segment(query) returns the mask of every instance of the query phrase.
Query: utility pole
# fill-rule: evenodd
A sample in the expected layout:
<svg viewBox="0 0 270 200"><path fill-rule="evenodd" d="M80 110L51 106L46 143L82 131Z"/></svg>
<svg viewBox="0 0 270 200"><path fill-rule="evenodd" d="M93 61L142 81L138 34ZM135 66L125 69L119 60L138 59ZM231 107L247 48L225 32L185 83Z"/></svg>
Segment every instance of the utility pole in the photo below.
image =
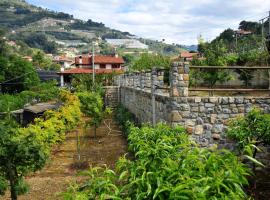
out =
<svg viewBox="0 0 270 200"><path fill-rule="evenodd" d="M92 42L92 77L93 85L94 87L95 79L95 64L94 61L95 63L94 56L94 42Z"/></svg>

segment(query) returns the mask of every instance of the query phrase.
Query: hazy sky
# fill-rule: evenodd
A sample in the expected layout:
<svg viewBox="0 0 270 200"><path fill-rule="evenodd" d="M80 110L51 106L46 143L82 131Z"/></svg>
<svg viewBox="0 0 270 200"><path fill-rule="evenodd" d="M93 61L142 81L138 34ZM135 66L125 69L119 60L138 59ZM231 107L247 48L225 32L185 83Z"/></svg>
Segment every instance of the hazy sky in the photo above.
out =
<svg viewBox="0 0 270 200"><path fill-rule="evenodd" d="M181 0L78 0L74 1L70 0L26 0L30 3L53 10L66 12L73 15L77 18L86 20L91 19L95 21L104 23L106 26L123 31L127 31L138 36L159 40L164 39L168 43L191 44L196 44L199 34L206 40L211 40L226 28L237 28L240 21L245 20L250 20L257 21L261 18L267 16L270 9L270 0Z"/></svg>

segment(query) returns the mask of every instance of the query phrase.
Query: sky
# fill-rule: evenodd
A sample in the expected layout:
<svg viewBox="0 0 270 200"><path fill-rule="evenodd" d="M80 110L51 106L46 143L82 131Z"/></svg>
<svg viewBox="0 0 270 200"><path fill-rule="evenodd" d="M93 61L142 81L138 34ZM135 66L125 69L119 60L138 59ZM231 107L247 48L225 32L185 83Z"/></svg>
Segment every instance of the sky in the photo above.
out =
<svg viewBox="0 0 270 200"><path fill-rule="evenodd" d="M267 16L270 9L270 0L181 0L78 0L74 1L70 0L27 0L29 3L52 10L64 12L71 14L76 18L85 20L89 19L103 23L108 27L123 31L127 31L140 37L158 40L165 39L165 43L175 43L189 45L196 44L200 35L207 41L212 40L221 33L224 29L229 28L237 29L239 22L243 20L250 21L257 21L262 18Z"/></svg>

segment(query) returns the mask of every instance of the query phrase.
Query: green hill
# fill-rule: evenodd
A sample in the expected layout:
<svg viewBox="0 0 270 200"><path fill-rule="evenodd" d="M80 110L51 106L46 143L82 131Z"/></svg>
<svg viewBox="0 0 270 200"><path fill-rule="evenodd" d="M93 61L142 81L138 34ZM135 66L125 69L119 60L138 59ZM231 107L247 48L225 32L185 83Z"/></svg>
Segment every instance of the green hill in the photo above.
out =
<svg viewBox="0 0 270 200"><path fill-rule="evenodd" d="M72 15L61 12L56 12L29 4L23 0L0 0L0 28L7 30L9 39L16 40L20 40L28 44L30 47L43 49L46 53L54 53L57 51L51 46L57 46L58 48L70 46L75 46L79 52L85 52L89 51L89 46L94 40L101 39L100 51L103 53L109 53L115 50L111 46L106 43L105 39L124 39L133 38L134 36L128 32L124 32L106 27L102 22L95 22L90 19L86 21L75 19ZM146 41L150 51L154 53L161 53L169 55L176 55L183 49L178 45L169 45L159 41L153 40L146 40L142 38L139 38L140 41ZM124 48L120 48L120 52L131 51ZM141 51L135 48L134 52L139 52ZM46 47L47 43L51 47Z"/></svg>

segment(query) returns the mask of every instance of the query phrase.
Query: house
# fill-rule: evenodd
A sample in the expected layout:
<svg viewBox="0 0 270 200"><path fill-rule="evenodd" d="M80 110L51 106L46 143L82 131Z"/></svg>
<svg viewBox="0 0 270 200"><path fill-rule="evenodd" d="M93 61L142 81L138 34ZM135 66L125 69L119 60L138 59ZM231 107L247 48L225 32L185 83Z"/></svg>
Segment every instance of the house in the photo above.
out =
<svg viewBox="0 0 270 200"><path fill-rule="evenodd" d="M244 36L252 34L252 32L250 31L248 31L240 29L235 31L236 35L240 36Z"/></svg>
<svg viewBox="0 0 270 200"><path fill-rule="evenodd" d="M123 68L123 64L125 63L122 57L118 57L118 55L112 56L97 55L93 57L92 55L81 55L76 57L75 58L74 67L70 69L67 69L61 68L61 72L57 73L60 75L61 81L61 86L65 86L65 83L70 82L70 77L71 75L80 74L92 74L93 72L96 74L103 74L122 73L124 72ZM93 68L93 62L94 64L94 71Z"/></svg>
<svg viewBox="0 0 270 200"><path fill-rule="evenodd" d="M34 61L32 60L34 59L30 56L25 56L21 57L25 60L26 60L30 62Z"/></svg>
<svg viewBox="0 0 270 200"><path fill-rule="evenodd" d="M199 57L199 53L195 52L194 53L186 52L181 52L180 55L180 60L187 61L191 61L195 58L198 58Z"/></svg>
<svg viewBox="0 0 270 200"><path fill-rule="evenodd" d="M65 56L56 56L55 58L54 56L53 62L54 62L61 65L61 67L64 67L64 69L72 68L73 64L74 66L74 61L72 59Z"/></svg>

